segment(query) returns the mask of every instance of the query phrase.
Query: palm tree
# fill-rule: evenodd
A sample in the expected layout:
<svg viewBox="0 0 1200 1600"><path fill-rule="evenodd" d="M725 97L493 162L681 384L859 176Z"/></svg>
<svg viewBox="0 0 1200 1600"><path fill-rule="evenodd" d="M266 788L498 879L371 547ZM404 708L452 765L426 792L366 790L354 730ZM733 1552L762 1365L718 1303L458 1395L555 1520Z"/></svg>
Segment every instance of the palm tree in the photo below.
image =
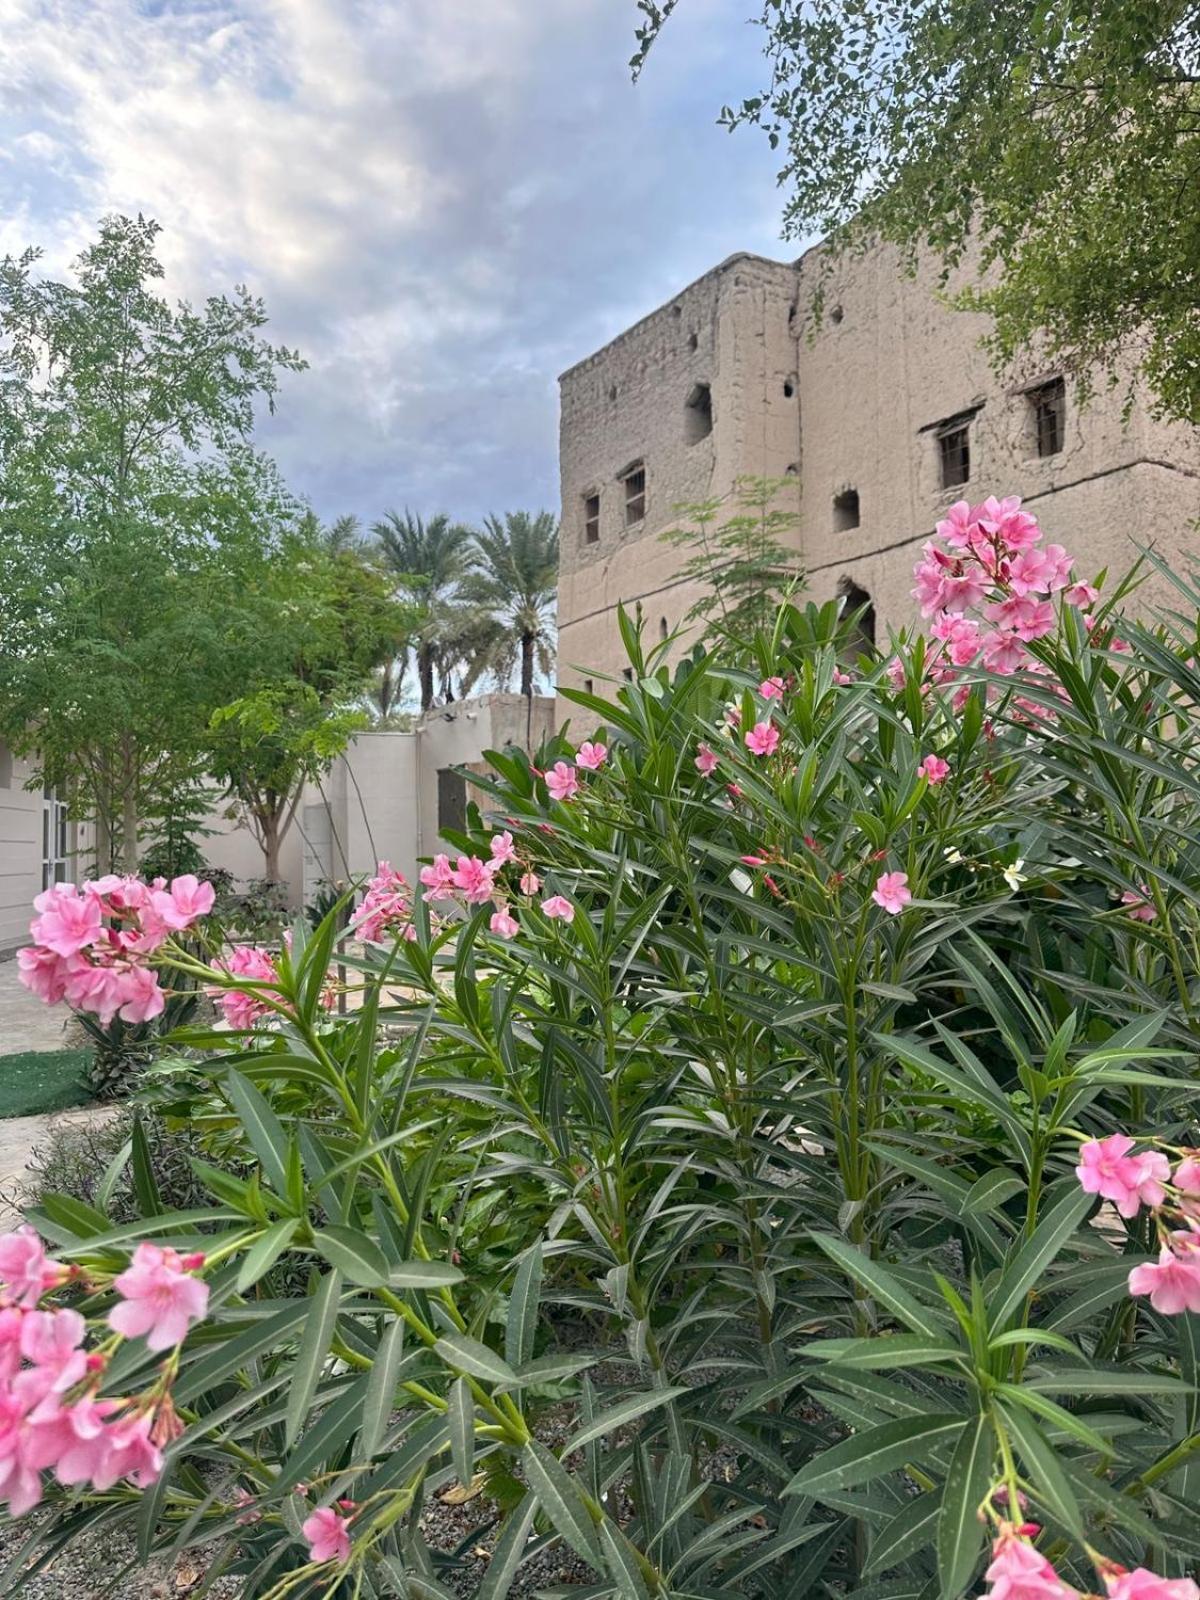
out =
<svg viewBox="0 0 1200 1600"><path fill-rule="evenodd" d="M439 665L445 678L445 642L460 624L460 586L469 568L473 535L469 528L451 522L446 514L437 514L426 522L413 512L389 510L372 528L383 563L396 577L401 592L419 608L413 643L423 713L433 706Z"/></svg>
<svg viewBox="0 0 1200 1600"><path fill-rule="evenodd" d="M510 682L514 669L519 668L520 693L532 700L536 673L546 680L552 676L555 652L555 609L559 555L559 532L556 518L548 510L532 515L523 511L488 517L475 538L469 569L461 585L461 596L496 623L488 665L502 683Z"/></svg>

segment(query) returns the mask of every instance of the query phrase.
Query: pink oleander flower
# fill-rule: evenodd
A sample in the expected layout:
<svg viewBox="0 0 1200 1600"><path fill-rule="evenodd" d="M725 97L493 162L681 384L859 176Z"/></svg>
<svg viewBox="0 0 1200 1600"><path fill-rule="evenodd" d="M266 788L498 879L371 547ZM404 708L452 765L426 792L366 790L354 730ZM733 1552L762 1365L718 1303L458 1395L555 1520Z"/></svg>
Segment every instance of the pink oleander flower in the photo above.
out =
<svg viewBox="0 0 1200 1600"><path fill-rule="evenodd" d="M65 999L70 958L63 958L47 947L31 946L19 949L16 956L19 981L44 1003L57 1004Z"/></svg>
<svg viewBox="0 0 1200 1600"><path fill-rule="evenodd" d="M964 548L969 545L975 526L975 517L967 500L960 500L950 507L945 517L936 524L936 534L947 544L956 548Z"/></svg>
<svg viewBox="0 0 1200 1600"><path fill-rule="evenodd" d="M761 697L768 700L775 699L782 700L784 696L786 687L784 679L780 676L772 676L760 683L758 692Z"/></svg>
<svg viewBox="0 0 1200 1600"><path fill-rule="evenodd" d="M541 880L536 873L531 870L523 873L519 881L519 886L522 893L531 896L537 894L541 886Z"/></svg>
<svg viewBox="0 0 1200 1600"><path fill-rule="evenodd" d="M771 722L760 722L744 735L745 745L752 754L760 756L770 756L777 750L780 740L779 732Z"/></svg>
<svg viewBox="0 0 1200 1600"><path fill-rule="evenodd" d="M515 937L519 931L519 924L516 918L511 915L506 907L502 907L491 916L489 923L489 928L492 933L505 938Z"/></svg>
<svg viewBox="0 0 1200 1600"><path fill-rule="evenodd" d="M854 682L853 675L835 667L833 674L833 681L835 685L842 686L848 686Z"/></svg>
<svg viewBox="0 0 1200 1600"><path fill-rule="evenodd" d="M165 1005L165 996L160 986L157 972L147 966L132 966L118 974L118 1014L124 1020L131 1023L144 1023L163 1012Z"/></svg>
<svg viewBox="0 0 1200 1600"><path fill-rule="evenodd" d="M996 1539L993 1546L993 1558L984 1576L991 1587L984 1600L1070 1600L1074 1593L1061 1579L1047 1560L1031 1543L1009 1532Z"/></svg>
<svg viewBox="0 0 1200 1600"><path fill-rule="evenodd" d="M214 970L235 978L243 978L271 985L278 985L279 975L269 954L257 947L240 945L234 947L227 956L214 963ZM258 993L214 987L207 991L221 1008L229 1026L237 1030L249 1030L261 1018L271 1013L271 1008Z"/></svg>
<svg viewBox="0 0 1200 1600"><path fill-rule="evenodd" d="M718 764L718 758L715 752L705 743L700 743L697 747L697 752L694 763L696 770L703 776L707 777L712 775Z"/></svg>
<svg viewBox="0 0 1200 1600"><path fill-rule="evenodd" d="M423 897L426 903L449 896L453 889L453 870L448 855L444 854L436 854L431 864L422 868L419 873L419 881L427 890Z"/></svg>
<svg viewBox="0 0 1200 1600"><path fill-rule="evenodd" d="M1170 1169L1167 1157L1159 1152L1145 1152L1132 1156L1128 1154L1136 1140L1124 1134L1113 1134L1099 1140L1083 1143L1076 1171L1079 1183L1085 1192L1098 1195L1112 1202L1122 1217L1133 1218L1143 1204L1151 1207L1160 1206L1165 1198L1164 1185L1169 1178Z"/></svg>
<svg viewBox="0 0 1200 1600"><path fill-rule="evenodd" d="M1133 1268L1129 1275L1128 1286L1131 1296L1148 1295L1153 1309L1167 1315L1176 1315L1186 1312L1200 1312L1200 1241L1185 1254L1178 1254L1168 1245L1163 1245L1157 1263L1146 1263ZM1184 1240L1194 1236L1182 1235Z"/></svg>
<svg viewBox="0 0 1200 1600"><path fill-rule="evenodd" d="M30 1310L22 1316L18 1350L31 1366L11 1379L14 1391L37 1406L50 1395L61 1395L79 1383L86 1375L88 1368L87 1353L81 1348L86 1334L86 1321L77 1311L62 1308L51 1311Z"/></svg>
<svg viewBox="0 0 1200 1600"><path fill-rule="evenodd" d="M495 891L494 874L497 869L494 859L487 862L475 856L459 856L452 877L453 886L463 894L468 904L479 905L491 899Z"/></svg>
<svg viewBox="0 0 1200 1600"><path fill-rule="evenodd" d="M506 831L492 836L489 845L491 861L494 869L498 869L517 860L517 856L511 832Z"/></svg>
<svg viewBox="0 0 1200 1600"><path fill-rule="evenodd" d="M23 1223L16 1231L0 1235L0 1304L33 1309L46 1289L62 1281L67 1269L46 1256L44 1245L35 1230Z"/></svg>
<svg viewBox="0 0 1200 1600"><path fill-rule="evenodd" d="M906 873L901 870L882 874L877 881L871 897L874 902L891 915L899 914L912 900L912 894L908 886L908 878Z"/></svg>
<svg viewBox="0 0 1200 1600"><path fill-rule="evenodd" d="M332 1506L316 1509L302 1524L302 1533L309 1546L309 1560L318 1564L333 1561L343 1564L350 1560L351 1544L346 1522Z"/></svg>
<svg viewBox="0 0 1200 1600"><path fill-rule="evenodd" d="M182 931L210 912L215 901L215 892L211 883L200 881L195 875L185 874L172 880L169 892L157 889L151 894L154 908L166 927L172 931Z"/></svg>
<svg viewBox="0 0 1200 1600"><path fill-rule="evenodd" d="M91 894L80 894L73 884L56 884L34 898L34 907L40 914L31 924L31 935L36 942L64 958L74 955L103 939L103 907L99 898Z"/></svg>
<svg viewBox="0 0 1200 1600"><path fill-rule="evenodd" d="M208 1285L184 1271L180 1256L172 1249L144 1242L137 1246L130 1267L114 1279L114 1288L123 1299L108 1315L108 1325L116 1332L127 1338L146 1337L147 1347L152 1351L169 1350L181 1344L191 1324L202 1319L206 1312L209 1295Z"/></svg>
<svg viewBox="0 0 1200 1600"><path fill-rule="evenodd" d="M580 745L575 756L576 766L588 770L598 770L607 759L608 749L603 743L587 741Z"/></svg>
<svg viewBox="0 0 1200 1600"><path fill-rule="evenodd" d="M575 914L575 908L569 900L559 894L547 898L541 902L541 910L548 919L555 919L562 920L568 924L572 922Z"/></svg>
<svg viewBox="0 0 1200 1600"><path fill-rule="evenodd" d="M550 769L544 775L548 792L554 800L565 802L570 800L580 791L580 784L574 768L564 761L560 760Z"/></svg>
<svg viewBox="0 0 1200 1600"><path fill-rule="evenodd" d="M950 770L949 764L943 759L932 753L925 757L917 768L931 786L936 786L940 784L948 777Z"/></svg>
<svg viewBox="0 0 1200 1600"><path fill-rule="evenodd" d="M1149 923L1157 919L1157 911L1149 897L1149 888L1144 884L1140 884L1137 891L1127 890L1120 897L1120 903L1128 909L1128 914L1135 920Z"/></svg>
<svg viewBox="0 0 1200 1600"><path fill-rule="evenodd" d="M1183 1194L1192 1197L1200 1197L1200 1152L1192 1152L1184 1155L1175 1169L1171 1181L1175 1188Z"/></svg>
<svg viewBox="0 0 1200 1600"><path fill-rule="evenodd" d="M985 638L983 646L983 663L988 670L999 675L1010 675L1019 669L1027 659L1027 651L1024 642L1015 630L998 630Z"/></svg>
<svg viewBox="0 0 1200 1600"><path fill-rule="evenodd" d="M1085 582L1076 582L1068 587L1063 595L1067 604L1079 609L1091 608L1099 597L1099 590L1089 583Z"/></svg>
<svg viewBox="0 0 1200 1600"><path fill-rule="evenodd" d="M351 921L351 926L364 943L381 943L400 934L409 939L417 937L411 921L412 908L407 879L386 860L377 863L376 873L368 882L362 903Z"/></svg>
<svg viewBox="0 0 1200 1600"><path fill-rule="evenodd" d="M1190 1578L1168 1579L1140 1567L1128 1572L1112 1563L1102 1574L1111 1600L1200 1600L1200 1589Z"/></svg>

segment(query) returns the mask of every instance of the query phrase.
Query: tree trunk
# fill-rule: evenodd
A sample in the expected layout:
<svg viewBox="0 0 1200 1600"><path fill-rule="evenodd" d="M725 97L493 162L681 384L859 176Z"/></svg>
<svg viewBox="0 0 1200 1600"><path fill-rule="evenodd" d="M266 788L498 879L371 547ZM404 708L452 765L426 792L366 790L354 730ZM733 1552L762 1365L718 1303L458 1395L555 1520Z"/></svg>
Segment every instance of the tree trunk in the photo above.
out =
<svg viewBox="0 0 1200 1600"><path fill-rule="evenodd" d="M279 863L281 840L277 815L273 815L263 820L262 835L265 869L265 877L268 882L275 883L280 882L280 868Z"/></svg>
<svg viewBox="0 0 1200 1600"><path fill-rule="evenodd" d="M434 672L432 652L428 647L422 647L418 652L418 669L420 685L421 709L424 714L432 708L434 697Z"/></svg>
<svg viewBox="0 0 1200 1600"><path fill-rule="evenodd" d="M531 699L533 694L535 646L535 638L533 634L526 633L521 636L521 683L520 690L521 694Z"/></svg>
<svg viewBox="0 0 1200 1600"><path fill-rule="evenodd" d="M138 866L138 812L136 786L130 767L131 763L127 759L124 790L122 797L122 870L127 874L135 874Z"/></svg>

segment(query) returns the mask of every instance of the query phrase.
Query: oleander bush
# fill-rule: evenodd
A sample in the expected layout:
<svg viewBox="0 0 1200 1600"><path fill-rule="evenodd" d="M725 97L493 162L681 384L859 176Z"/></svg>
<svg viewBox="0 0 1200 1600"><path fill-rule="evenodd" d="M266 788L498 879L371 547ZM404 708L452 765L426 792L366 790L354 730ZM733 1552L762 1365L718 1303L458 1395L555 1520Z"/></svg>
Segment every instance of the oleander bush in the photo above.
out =
<svg viewBox="0 0 1200 1600"><path fill-rule="evenodd" d="M852 660L838 608L783 606L770 633L669 663L624 619L632 679L607 697L570 692L590 737L562 734L536 758L493 753L487 805L412 889L384 862L353 915L362 958L338 949L342 905L279 949L207 946L204 886L95 885L42 903L26 980L48 998L152 1008L176 980L213 988L227 1028L182 1035L204 1062L173 1083L221 1154L192 1164L211 1201L168 1210L144 1161L136 1174L140 1220L116 1223L104 1204L46 1194L28 1217L38 1235L0 1241L0 1277L71 1329L15 1355L0 1443L0 1488L14 1511L48 1504L4 1582L18 1593L25 1562L128 1521L142 1552L200 1549L249 1596L503 1596L538 1552L560 1545L588 1595L949 1600L987 1582L994 1600L1057 1600L1098 1590L1120 1600L1195 1600L1200 1542L1200 1160L1196 1124L1200 926L1200 595L1181 584L1178 610L1152 626L1125 621L1011 501L953 509L917 572L930 624L884 659ZM448 1493L468 1523L447 1550L425 1511ZM350 970L347 1014L333 1011L339 962Z"/></svg>

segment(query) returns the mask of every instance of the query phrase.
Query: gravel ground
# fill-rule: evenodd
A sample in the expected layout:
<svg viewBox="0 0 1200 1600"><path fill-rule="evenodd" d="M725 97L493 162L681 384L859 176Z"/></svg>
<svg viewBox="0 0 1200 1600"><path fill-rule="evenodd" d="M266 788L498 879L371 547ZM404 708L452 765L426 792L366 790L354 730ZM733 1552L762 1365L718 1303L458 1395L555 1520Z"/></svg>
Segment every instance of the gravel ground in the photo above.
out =
<svg viewBox="0 0 1200 1600"><path fill-rule="evenodd" d="M21 1600L167 1600L186 1600L202 1583L203 1567L197 1554L189 1554L174 1564L160 1560L133 1570L112 1588L113 1576L134 1558L133 1541L116 1534L106 1534L98 1546L75 1545L61 1552L51 1569L34 1577L20 1593ZM430 1548L450 1555L459 1550L458 1565L440 1572L439 1579L463 1600L472 1600L484 1576L496 1536L494 1528L473 1537L495 1515L491 1503L482 1494L456 1505L452 1480L430 1496L421 1526ZM515 1600L548 1590L587 1586L596 1578L584 1562L559 1543L530 1557L521 1567L508 1594ZM548 1405L537 1420L535 1431L541 1442L557 1453L575 1427L575 1414L571 1404ZM625 1360L600 1362L590 1370L594 1381L610 1396L615 1388L638 1381L635 1369ZM0 1573L28 1534L28 1524L14 1525L0 1516ZM593 1341L588 1329L560 1325L558 1342L565 1348L587 1347ZM702 1466L706 1476L720 1479L734 1462L734 1454L724 1447ZM214 1600L238 1600L241 1591L236 1579L223 1579L209 1592ZM703 1382L708 1374L699 1367L684 1381Z"/></svg>

